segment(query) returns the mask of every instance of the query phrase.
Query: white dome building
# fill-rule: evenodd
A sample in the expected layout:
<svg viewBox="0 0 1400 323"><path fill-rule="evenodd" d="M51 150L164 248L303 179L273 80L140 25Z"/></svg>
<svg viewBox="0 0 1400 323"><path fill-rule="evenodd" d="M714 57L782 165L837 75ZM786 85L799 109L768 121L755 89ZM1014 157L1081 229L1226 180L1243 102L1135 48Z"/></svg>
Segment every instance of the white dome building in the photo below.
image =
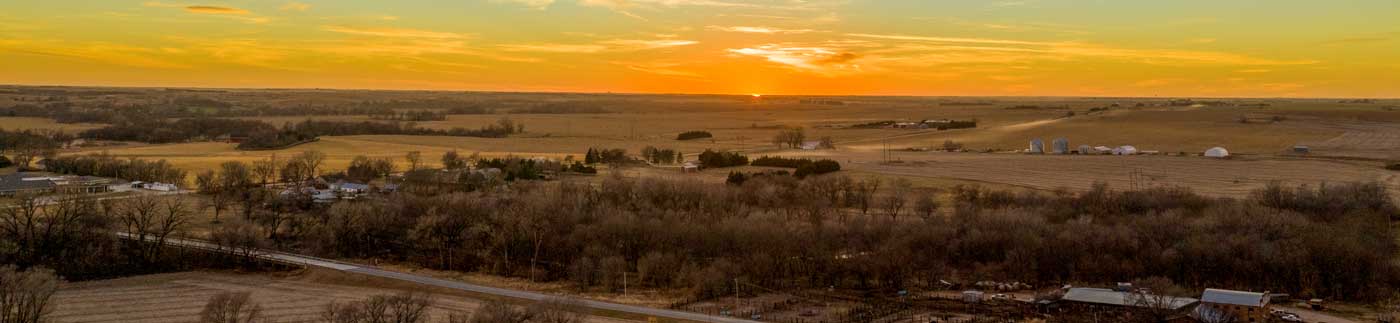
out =
<svg viewBox="0 0 1400 323"><path fill-rule="evenodd" d="M1129 145L1125 145L1113 149L1112 152L1113 155L1134 155L1138 153L1138 149L1136 147Z"/></svg>
<svg viewBox="0 0 1400 323"><path fill-rule="evenodd" d="M1205 151L1204 156L1214 158L1226 158L1230 156L1230 154L1228 150L1222 147L1215 147Z"/></svg>

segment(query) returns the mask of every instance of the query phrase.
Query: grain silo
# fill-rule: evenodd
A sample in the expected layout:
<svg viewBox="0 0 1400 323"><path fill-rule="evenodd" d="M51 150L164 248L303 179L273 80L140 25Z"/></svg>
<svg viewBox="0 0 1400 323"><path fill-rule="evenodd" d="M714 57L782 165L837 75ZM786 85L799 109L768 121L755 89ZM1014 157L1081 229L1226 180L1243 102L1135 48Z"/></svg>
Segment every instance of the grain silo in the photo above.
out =
<svg viewBox="0 0 1400 323"><path fill-rule="evenodd" d="M1087 155L1094 154L1096 153L1094 149L1094 148L1089 145L1080 145L1078 148L1078 153L1082 155Z"/></svg>
<svg viewBox="0 0 1400 323"><path fill-rule="evenodd" d="M1065 138L1057 138L1052 141L1052 152L1055 154L1066 154L1070 153L1069 145L1069 141Z"/></svg>
<svg viewBox="0 0 1400 323"><path fill-rule="evenodd" d="M1044 149L1044 145L1042 139L1038 138L1034 138L1036 139L1031 140L1030 145L1028 152L1032 154L1043 154L1045 150Z"/></svg>

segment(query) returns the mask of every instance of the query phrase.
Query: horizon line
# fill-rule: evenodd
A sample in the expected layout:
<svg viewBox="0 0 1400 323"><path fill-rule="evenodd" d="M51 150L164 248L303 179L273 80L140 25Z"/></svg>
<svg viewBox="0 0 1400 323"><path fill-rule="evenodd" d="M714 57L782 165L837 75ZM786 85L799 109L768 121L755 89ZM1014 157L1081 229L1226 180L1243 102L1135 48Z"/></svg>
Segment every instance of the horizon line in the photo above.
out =
<svg viewBox="0 0 1400 323"><path fill-rule="evenodd" d="M1311 100L1346 99L1400 100L1400 97L1367 97L1357 96L1351 97L1341 96L1337 97L1279 96L1196 96L1169 95L1160 96L1128 95L1119 96L1105 95L979 95L975 94L959 95L877 94L778 94L756 93L714 93L692 92L637 92L603 91L527 90L483 90L461 89L413 89L379 88L327 87L266 87L182 86L133 86L111 85L72 85L50 84L0 83L0 87L47 87L70 88L117 88L140 89L185 89L208 90L303 90L348 91L415 92L453 92L476 93L527 94L571 94L640 96L645 95L678 96L732 96L749 97L755 94L765 97L895 97L918 98L956 98L960 97L983 98L1078 98L1101 99L1285 99L1306 99Z"/></svg>

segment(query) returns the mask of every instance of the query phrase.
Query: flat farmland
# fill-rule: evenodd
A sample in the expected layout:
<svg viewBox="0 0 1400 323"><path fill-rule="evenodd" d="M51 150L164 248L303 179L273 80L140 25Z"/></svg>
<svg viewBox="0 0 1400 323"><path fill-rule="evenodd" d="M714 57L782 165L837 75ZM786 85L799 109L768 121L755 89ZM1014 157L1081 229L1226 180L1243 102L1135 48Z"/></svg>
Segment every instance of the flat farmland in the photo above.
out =
<svg viewBox="0 0 1400 323"><path fill-rule="evenodd" d="M60 130L71 134L85 130L104 126L100 124L80 123L67 124L55 122L54 119L29 117L0 117L0 129L8 130L12 131L17 130Z"/></svg>
<svg viewBox="0 0 1400 323"><path fill-rule="evenodd" d="M262 305L264 316L276 322L320 322L320 311L331 302L348 302L366 299L375 295L396 294L399 290L341 284L303 275L285 277L257 274L240 274L209 272L184 272L178 273L150 275L67 284L62 287L52 300L57 307L51 316L55 322L129 322L180 323L197 321L199 312L211 297L222 292L250 292L252 301ZM433 322L446 322L448 313L471 312L479 308L479 301L455 296L435 295L430 314ZM593 317L589 322L627 322L616 319Z"/></svg>
<svg viewBox="0 0 1400 323"><path fill-rule="evenodd" d="M854 170L897 176L943 178L1008 185L1044 190L1063 188L1073 191L1085 190L1096 182L1106 182L1113 188L1123 190L1135 187L1174 186L1188 187L1203 195L1241 197L1274 181L1290 185L1377 181L1389 187L1392 193L1400 192L1400 172L1386 170L1372 163L1290 158L1247 158L1222 160L1199 157L1151 156L1098 156L959 153L895 153L899 163L881 163L878 154L862 153L853 155L865 157L840 160Z"/></svg>

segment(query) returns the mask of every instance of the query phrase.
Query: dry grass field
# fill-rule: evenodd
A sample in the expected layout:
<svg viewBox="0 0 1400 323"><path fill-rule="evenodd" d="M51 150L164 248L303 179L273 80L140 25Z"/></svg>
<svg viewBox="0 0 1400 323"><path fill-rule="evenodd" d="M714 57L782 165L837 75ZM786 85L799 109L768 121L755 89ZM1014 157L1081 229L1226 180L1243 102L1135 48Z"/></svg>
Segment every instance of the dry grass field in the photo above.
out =
<svg viewBox="0 0 1400 323"><path fill-rule="evenodd" d="M52 316L54 322L72 323L83 322L123 322L180 323L197 321L199 312L210 297L222 292L250 292L252 300L262 306L265 316L276 322L320 322L320 312L327 303L363 300L375 295L393 294L401 291L385 287L368 287L358 284L346 284L346 280L328 276L343 274L305 273L292 275L242 274L215 272L184 272L178 273L150 275L66 284L54 297L55 310ZM446 322L448 313L463 312L469 313L479 307L479 301L453 295L435 295L431 322ZM617 319L594 317L589 322L628 322Z"/></svg>
<svg viewBox="0 0 1400 323"><path fill-rule="evenodd" d="M44 118L24 117L0 117L0 129L13 131L18 130L59 130L68 133L74 133L103 126L99 124L88 124L84 123L72 124L58 123L51 119Z"/></svg>
<svg viewBox="0 0 1400 323"><path fill-rule="evenodd" d="M1379 169L1381 161L1400 159L1400 114L1387 102L1356 104L1317 99L1236 100L1231 104L1168 105L1166 99L1128 98L960 98L826 97L820 99L844 101L844 105L801 104L802 97L671 96L498 93L231 90L193 93L237 104L254 103L281 106L342 104L359 100L399 100L467 98L498 109L496 114L450 115L447 120L416 122L418 126L436 129L477 128L508 118L525 125L526 133L502 139L461 137L389 135L322 137L320 141L277 151L238 151L233 144L204 142L158 145L137 144L65 151L69 154L103 152L123 156L164 160L194 172L231 160L248 161L315 150L327 154L326 169L342 169L356 156L394 157L406 168L402 155L419 150L431 165L445 151L456 150L467 155L579 158L590 148L622 148L634 153L647 146L676 149L691 156L707 149L744 151L751 155L818 155L844 163L852 176L909 177L922 186L935 187L971 183L1040 189L1064 188L1081 189L1098 180L1123 188L1132 187L1128 172L1147 174L1138 185L1185 185L1213 195L1236 195L1273 180L1310 184L1367 180L1395 181L1390 173ZM1025 149L1030 138L1068 138L1072 147L1134 145L1141 150L1195 154L1216 146L1225 147L1239 158L1223 161L1189 157L1142 156L1133 158L1026 156L1015 154L962 154L900 153L904 165L880 165L883 149L936 148L951 139L972 150L1011 151ZM830 136L840 149L814 152L776 149L770 139L784 126L803 126L810 141ZM958 130L856 129L851 125L881 121L917 121L925 119L978 120L979 128ZM512 114L507 111L544 102L583 102L605 108L607 113L563 114ZM0 117L0 127L83 130L95 125L64 125L43 119ZM370 121L365 115L244 117L278 125L305 120ZM675 141L677 133L701 129L715 134L713 139ZM639 176L672 176L674 169L635 170ZM1301 144L1314 147L1309 156L1291 156L1290 147ZM136 95L129 102L155 101ZM700 177L707 181L722 179L721 175Z"/></svg>

